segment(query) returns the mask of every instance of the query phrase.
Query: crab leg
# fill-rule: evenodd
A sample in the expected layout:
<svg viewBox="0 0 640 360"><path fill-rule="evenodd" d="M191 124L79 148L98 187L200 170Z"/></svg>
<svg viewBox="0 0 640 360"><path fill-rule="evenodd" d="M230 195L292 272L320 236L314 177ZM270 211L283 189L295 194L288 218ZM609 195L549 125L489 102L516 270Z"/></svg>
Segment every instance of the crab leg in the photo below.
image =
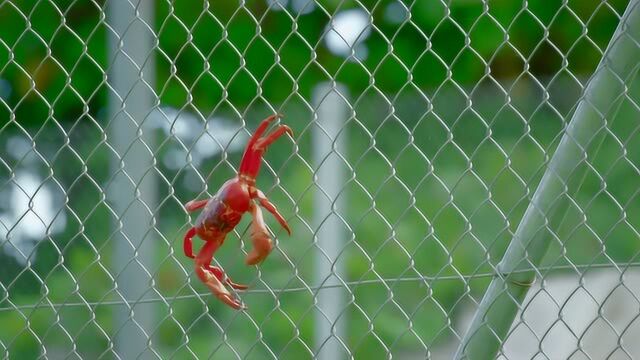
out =
<svg viewBox="0 0 640 360"><path fill-rule="evenodd" d="M193 245L192 240L193 238L196 234L196 228L192 227L187 232L184 237L183 244L183 249L186 256L190 258L194 258L193 251Z"/></svg>
<svg viewBox="0 0 640 360"><path fill-rule="evenodd" d="M223 271L220 267L214 266L208 264L204 267L215 275L218 280L226 282L230 286L235 289L244 290L248 288L248 286L243 284L239 284L232 281L229 277L225 275ZM192 228L185 234L183 246L185 255L190 258L194 258L193 251L192 239L196 234L196 228Z"/></svg>
<svg viewBox="0 0 640 360"><path fill-rule="evenodd" d="M209 265L208 267L207 265L207 270L208 270L214 274L218 280L223 281L230 286L235 289L240 290L246 290L248 287L248 285L240 284L233 282L229 277L225 275L223 270L219 267L217 266L213 266Z"/></svg>
<svg viewBox="0 0 640 360"><path fill-rule="evenodd" d="M192 239L196 234L196 229L192 226L187 232L184 237L183 245L183 249L186 256L190 258L194 258L193 252L193 248ZM191 200L185 204L185 209L190 212L195 211L203 207L207 204L209 200L205 199L206 200Z"/></svg>
<svg viewBox="0 0 640 360"><path fill-rule="evenodd" d="M192 212L198 210L203 207L208 203L209 199L206 199L202 200L192 200L186 203L185 207L187 211Z"/></svg>
<svg viewBox="0 0 640 360"><path fill-rule="evenodd" d="M195 269L196 273L201 280L210 290L216 297L228 305L236 309L243 309L246 307L228 291L211 269L210 263L216 250L217 250L222 243L218 241L206 241L200 252L196 257L195 262Z"/></svg>
<svg viewBox="0 0 640 360"><path fill-rule="evenodd" d="M273 215L280 224L287 232L291 236L291 231L288 224L284 218L279 212L273 203L270 202L263 192L258 189L256 189L254 194L256 199L258 199L259 203L263 207Z"/></svg>

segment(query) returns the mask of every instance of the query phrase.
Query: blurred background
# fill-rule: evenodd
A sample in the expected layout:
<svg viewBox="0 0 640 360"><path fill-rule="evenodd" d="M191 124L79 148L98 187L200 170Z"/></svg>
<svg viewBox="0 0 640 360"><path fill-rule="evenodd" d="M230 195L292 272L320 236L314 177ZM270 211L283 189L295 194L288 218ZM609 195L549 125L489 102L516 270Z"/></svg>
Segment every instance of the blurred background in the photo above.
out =
<svg viewBox="0 0 640 360"><path fill-rule="evenodd" d="M492 0L406 1L261 0L241 2L16 0L0 2L0 348L6 358L294 358L449 358L458 344L533 194L549 160L629 1L625 0L525 1ZM634 75L627 94L607 116L580 178L571 184L569 210L552 230L556 235L538 273L543 279L530 295L550 317L543 325L527 325L534 313L518 317L524 333L512 339L528 345L504 347L502 357L570 356L578 345L587 358L629 351L620 339L633 338L640 306L636 296L640 281L632 270L640 250L638 185L640 160L638 85ZM235 281L251 285L250 291L238 294L250 309L238 313L211 296L193 274L193 261L182 254L182 236L196 219L181 206L189 200L211 196L236 171L245 142L260 120L278 111L296 135L278 140L266 154L258 185L288 220L293 234L288 237L269 214L264 214L278 247L258 268L243 265L250 244L247 215L216 255L216 260ZM620 325L603 314L617 291L623 297L611 311L627 313ZM607 332L613 335L611 346L589 350L589 335L601 340ZM573 325L565 309L583 309L580 325ZM558 351L546 342L574 343ZM565 291L558 301L553 289Z"/></svg>

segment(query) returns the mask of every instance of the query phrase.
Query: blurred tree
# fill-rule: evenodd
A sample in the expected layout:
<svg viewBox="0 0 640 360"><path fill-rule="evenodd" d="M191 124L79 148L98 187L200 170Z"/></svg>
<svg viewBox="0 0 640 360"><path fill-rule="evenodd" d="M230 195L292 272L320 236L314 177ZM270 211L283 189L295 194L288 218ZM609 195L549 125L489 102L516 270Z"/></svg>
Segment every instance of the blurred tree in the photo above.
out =
<svg viewBox="0 0 640 360"><path fill-rule="evenodd" d="M450 79L464 83L477 83L488 71L497 79L519 76L525 71L540 79L568 72L587 77L594 68L617 23L614 11L620 12L627 3L623 0L604 2L597 0L571 2L538 0L525 2L493 0L484 5L478 1L454 1L447 5L436 1L423 1L407 4L385 0L368 9L374 24L364 42L368 54L363 60L345 59L328 51L324 40L331 16L348 9L363 9L356 1L321 1L308 13L297 13L290 6L284 11L265 1L252 1L240 8L236 2L200 1L183 2L158 1L156 22L148 25L158 33L159 41L154 55L157 60L157 91L163 104L182 107L188 104L207 114L232 105L241 111L258 103L282 104L294 94L308 99L314 84L334 78L345 83L353 94L368 93L373 83L380 92L391 94L403 91L408 82L426 91ZM37 125L51 118L67 126L80 120L82 113L100 117L109 91L104 78L107 65L105 38L110 31L103 18L104 2L18 0L0 5L0 21L5 25L0 30L0 77L12 84L11 94L0 108L6 122L10 108L20 124Z"/></svg>

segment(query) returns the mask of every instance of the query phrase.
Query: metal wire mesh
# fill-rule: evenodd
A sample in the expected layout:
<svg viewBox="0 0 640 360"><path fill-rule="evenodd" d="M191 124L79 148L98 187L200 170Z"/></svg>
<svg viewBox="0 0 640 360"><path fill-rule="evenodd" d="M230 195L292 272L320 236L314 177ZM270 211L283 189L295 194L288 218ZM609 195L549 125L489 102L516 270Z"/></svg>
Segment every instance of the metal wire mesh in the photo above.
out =
<svg viewBox="0 0 640 360"><path fill-rule="evenodd" d="M88 1L0 1L0 234L0 345L4 358L452 358L565 129L629 1L498 2L482 1L343 1L275 0L250 2ZM635 68L615 106L606 113L562 199L568 209L545 226L552 242L543 263L517 271L535 271L536 279L497 355L505 359L536 358L640 358L640 298L640 242L638 82ZM277 247L259 267L245 267L248 219L235 229L215 258L230 276L252 287L240 296L250 309L238 313L217 302L193 276L193 262L181 254L182 235L194 220L181 205L192 199L213 195L224 181L235 175L241 150L259 120L278 111L296 135L273 145L267 153L258 184L291 223L292 237L270 225Z"/></svg>

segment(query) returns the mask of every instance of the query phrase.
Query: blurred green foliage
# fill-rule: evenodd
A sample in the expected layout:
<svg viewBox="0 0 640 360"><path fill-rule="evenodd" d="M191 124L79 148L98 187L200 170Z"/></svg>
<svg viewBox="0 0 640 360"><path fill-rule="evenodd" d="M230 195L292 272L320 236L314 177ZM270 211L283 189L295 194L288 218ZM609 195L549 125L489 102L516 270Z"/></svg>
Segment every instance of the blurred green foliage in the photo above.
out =
<svg viewBox="0 0 640 360"><path fill-rule="evenodd" d="M274 10L264 1L251 1L241 8L234 2L157 1L154 28L158 36L156 86L161 104L208 115L226 115L251 128L273 108L287 114L286 121L296 132L296 144L278 142L270 151L259 184L290 220L294 233L290 239L276 229L280 248L259 268L244 268L236 237L247 240L246 219L220 252L219 261L236 280L277 289L311 285L314 248L311 218L315 188L310 150L313 109L308 105L315 84L335 80L347 85L353 104L352 118L345 125L347 171L353 175L344 192L349 204L342 212L354 234L342 253L349 280L427 276L437 280L387 283L388 288L380 284L350 285L354 300L344 312L349 323L348 344L356 358L378 358L387 351L425 354L425 348L449 342L462 332L450 322L466 304L481 296L489 278L466 280L460 276L490 272L504 251L587 78L595 68L627 1L526 1L495 0L486 7L479 1L418 1L410 6L410 22L395 23L384 20L390 0L367 5L375 27L365 42L369 55L362 61L347 60L330 52L322 41L330 15L363 5L352 1L323 1L308 15ZM104 301L118 301L108 269L112 216L102 194L109 181L110 151L106 140L109 60L104 2L22 0L0 4L0 76L11 88L0 104L0 144L4 150L10 137L34 137L33 147L40 155L39 166L2 154L1 178L9 178L15 169L28 166L41 175L46 186L58 187L67 194L63 210L69 214L65 230L39 243L28 269L5 253L0 268L0 348L12 358L28 359L41 355L43 343L49 353L111 358L112 306ZM179 170L161 169L157 268L150 270L164 301L156 303L157 321L153 343L164 357L188 358L197 356L266 358L271 352L284 358L308 358L313 336L314 293L307 291L251 293L242 296L250 308L248 314L234 313L209 297L173 298L206 290L196 281L186 283L192 264L179 253L181 237L190 219L179 204L199 195L200 186L212 193L233 173L240 154L212 157L197 169L190 165ZM634 104L626 101L612 117L611 133L601 132L603 146L594 147L592 167L577 188L576 201L559 230L565 242L553 244L546 263L588 263L601 260L632 261L640 248L634 227L638 229L637 174L632 167L640 162L635 122L617 120L638 117ZM179 143L158 130L158 160ZM598 173L608 176L606 193ZM206 176L206 184L199 183L196 171ZM582 212L589 220L589 227L579 219ZM25 306L21 313L9 308ZM624 212L627 223L618 222ZM50 304L73 304L57 308ZM618 136L625 149L611 136Z"/></svg>
<svg viewBox="0 0 640 360"><path fill-rule="evenodd" d="M369 8L375 27L365 42L370 54L363 62L346 61L332 53L322 44L330 14L361 6L354 2L321 2L312 13L302 15L270 9L265 1L249 1L243 9L233 2L203 1L175 2L157 1L155 28L159 39L157 53L157 87L162 103L180 108L188 104L207 115L230 103L242 112L253 105L280 104L298 97L308 99L314 85L320 81L337 80L345 83L355 95L378 91L389 94L398 94L406 90L435 88L449 81L471 84L489 81L487 74L497 79L525 76L550 77L569 72L586 76L593 71L617 23L616 11L620 14L626 4L625 0L601 1L528 1L526 8L518 1L489 0L487 10L480 1L453 1L449 6L437 1L420 1L410 6L411 22L393 23L384 20L384 13L391 1L380 1ZM0 8L0 20L4 25L0 31L0 66L3 78L12 83L13 91L2 111L3 118L9 117L9 108L22 125L38 126L45 119L54 119L63 123L73 122L86 113L96 116L105 103L108 91L104 75L109 71L106 36L113 31L104 23L106 5L101 2L21 0L5 4Z"/></svg>

